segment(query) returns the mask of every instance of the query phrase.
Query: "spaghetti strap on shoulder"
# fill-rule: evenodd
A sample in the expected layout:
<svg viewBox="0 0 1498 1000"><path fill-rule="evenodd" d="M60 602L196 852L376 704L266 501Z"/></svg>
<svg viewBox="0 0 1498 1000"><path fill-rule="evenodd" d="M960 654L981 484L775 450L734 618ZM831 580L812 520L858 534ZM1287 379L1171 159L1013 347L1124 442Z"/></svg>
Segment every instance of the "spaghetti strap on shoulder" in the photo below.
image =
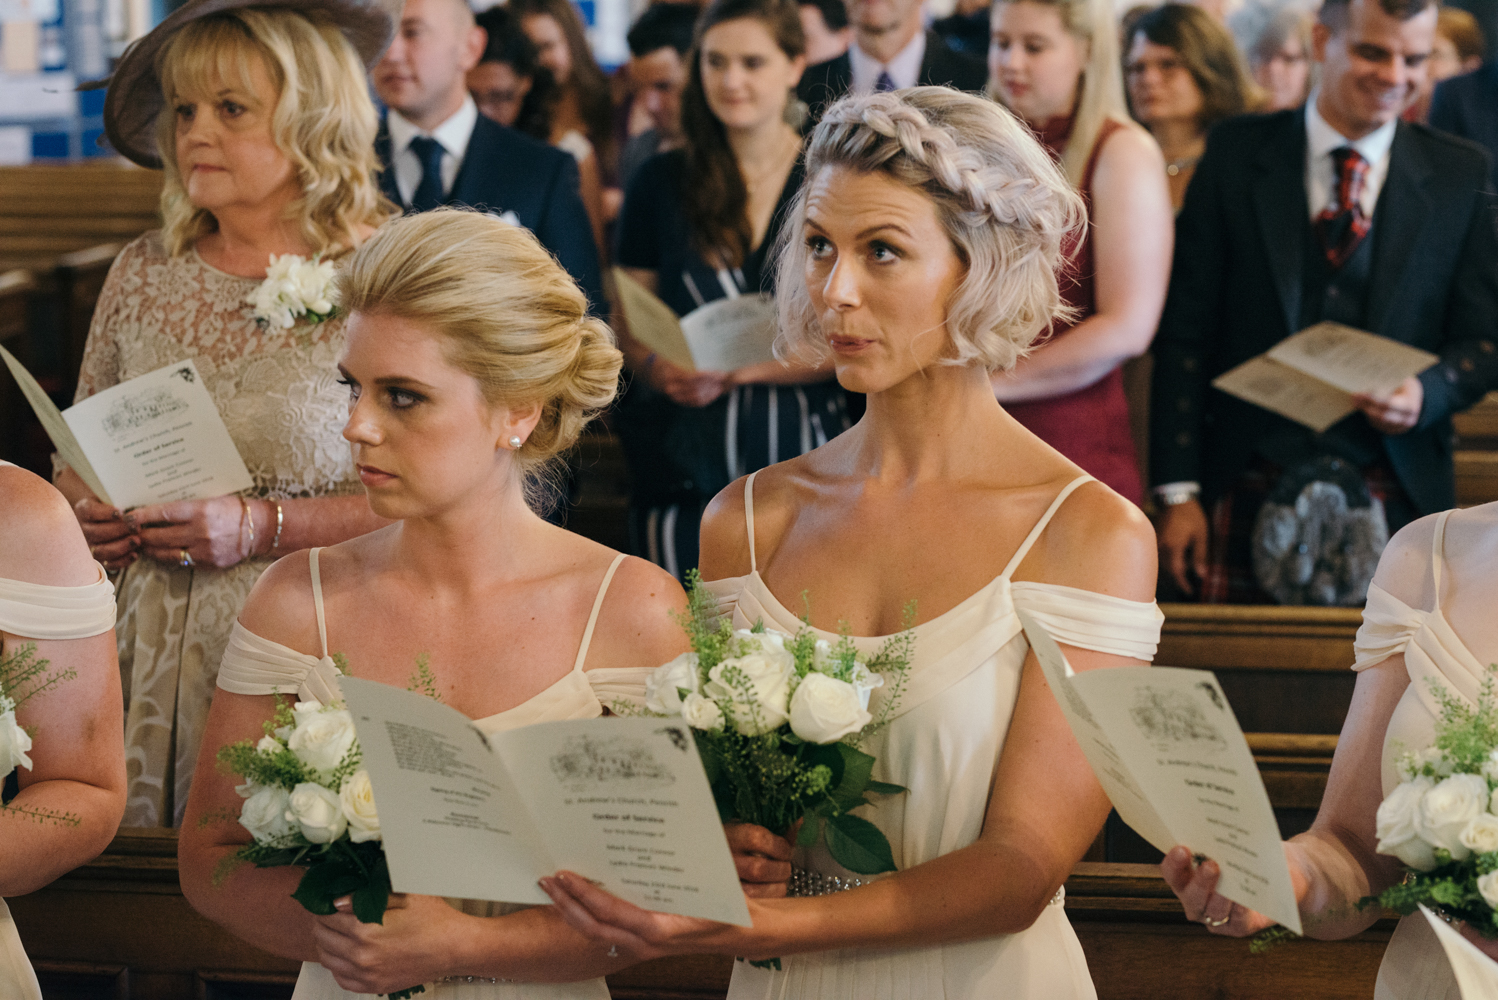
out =
<svg viewBox="0 0 1498 1000"><path fill-rule="evenodd" d="M1018 548L1001 574L1001 578L1008 578L1025 557L1056 512L1069 496L1078 488L1086 483L1094 481L1094 477L1084 474L1071 481L1061 490Z"/></svg>
<svg viewBox="0 0 1498 1000"><path fill-rule="evenodd" d="M314 605L323 658L329 657L328 643L322 589L320 577L319 558L321 547L314 547L309 550L309 567L313 593Z"/></svg>
<svg viewBox="0 0 1498 1000"><path fill-rule="evenodd" d="M757 471L746 477L744 495L746 530L751 566L751 572L757 572L757 564L755 552L754 512L753 501L753 489L754 481L757 475Z"/></svg>
<svg viewBox="0 0 1498 1000"><path fill-rule="evenodd" d="M574 666L574 672L582 672L600 611L612 579L618 567L626 557L622 552L615 556L604 575L589 616Z"/></svg>
<svg viewBox="0 0 1498 1000"><path fill-rule="evenodd" d="M1433 584L1434 604L1433 610L1438 610L1440 606L1442 577L1442 571L1444 563L1444 535L1448 520L1453 511L1448 509L1438 514L1432 541L1431 566Z"/></svg>

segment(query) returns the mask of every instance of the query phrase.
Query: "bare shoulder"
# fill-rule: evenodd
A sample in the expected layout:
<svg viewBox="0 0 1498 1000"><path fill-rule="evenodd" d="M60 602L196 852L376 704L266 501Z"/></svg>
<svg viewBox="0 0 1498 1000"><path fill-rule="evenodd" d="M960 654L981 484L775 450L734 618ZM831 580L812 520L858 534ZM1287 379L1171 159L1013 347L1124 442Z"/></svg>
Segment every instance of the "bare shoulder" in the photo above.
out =
<svg viewBox="0 0 1498 1000"><path fill-rule="evenodd" d="M751 567L751 556L746 527L746 489L747 477L735 481L718 493L705 509L700 528L699 569L704 579L711 580L747 575Z"/></svg>
<svg viewBox="0 0 1498 1000"><path fill-rule="evenodd" d="M615 572L600 611L587 663L588 668L653 666L666 662L686 649L686 639L676 617L686 612L686 595L677 580L660 567L638 557L626 557Z"/></svg>
<svg viewBox="0 0 1498 1000"><path fill-rule="evenodd" d="M239 623L256 635L312 656L321 656L321 643L317 628L308 550L303 550L283 557L268 568L256 582L239 616Z"/></svg>
<svg viewBox="0 0 1498 1000"><path fill-rule="evenodd" d="M1432 560L1436 529L1442 514L1432 514L1417 519L1404 526L1391 537L1380 558L1373 583L1411 608L1428 609L1434 606ZM1458 517L1462 512L1456 512L1448 522L1448 531L1458 523ZM1498 511L1498 504L1485 505ZM1450 551L1449 539L1446 547Z"/></svg>
<svg viewBox="0 0 1498 1000"><path fill-rule="evenodd" d="M700 535L699 564L704 580L714 580L747 575L753 567L755 553L767 555L786 531L796 511L806 500L805 487L817 477L817 451L766 468L732 483L717 495L705 511ZM751 502L754 522L754 550L751 554L748 521ZM820 451L833 447L825 444Z"/></svg>
<svg viewBox="0 0 1498 1000"><path fill-rule="evenodd" d="M1157 577L1157 549L1154 528L1138 507L1101 483L1091 481L1078 488L1056 512L1043 534L1015 575L1020 578L1081 589L1143 603L1153 600Z"/></svg>
<svg viewBox="0 0 1498 1000"><path fill-rule="evenodd" d="M1156 141L1141 127L1135 123L1129 122L1108 136L1098 155L1098 174L1100 179L1105 172L1120 177L1140 177L1147 170L1157 173L1162 183L1165 176L1163 156Z"/></svg>
<svg viewBox="0 0 1498 1000"><path fill-rule="evenodd" d="M98 580L98 572L73 512L62 494L40 477L19 467L3 466L0 470L0 577L51 586L85 586Z"/></svg>

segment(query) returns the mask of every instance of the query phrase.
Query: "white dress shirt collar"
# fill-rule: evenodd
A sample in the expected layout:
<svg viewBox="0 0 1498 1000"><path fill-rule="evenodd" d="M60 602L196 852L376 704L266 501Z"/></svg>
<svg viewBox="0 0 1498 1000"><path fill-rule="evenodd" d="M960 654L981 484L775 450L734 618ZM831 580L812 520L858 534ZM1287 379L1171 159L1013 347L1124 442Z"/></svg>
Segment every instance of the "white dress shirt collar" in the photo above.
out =
<svg viewBox="0 0 1498 1000"><path fill-rule="evenodd" d="M1319 90L1310 95L1306 105L1307 155L1306 167L1308 207L1313 218L1330 204L1337 184L1336 168L1331 156L1334 150L1350 145L1370 164L1360 201L1365 214L1371 218L1388 171L1392 146L1398 123L1395 119L1357 140L1349 140L1326 121L1317 108Z"/></svg>
<svg viewBox="0 0 1498 1000"><path fill-rule="evenodd" d="M897 90L918 85L926 48L926 32L921 30L886 64L882 64L862 50L855 41L848 49L852 76L850 89L852 93L861 95L873 92L881 72L889 72Z"/></svg>
<svg viewBox="0 0 1498 1000"><path fill-rule="evenodd" d="M397 184L403 203L408 204L422 176L422 165L418 156L410 148L411 140L420 135L426 135L436 140L443 148L442 174L444 195L450 192L463 160L477 122L478 111L472 97L465 94L462 105L456 112L430 132L424 131L392 108L387 112L387 126L391 141L391 150Z"/></svg>

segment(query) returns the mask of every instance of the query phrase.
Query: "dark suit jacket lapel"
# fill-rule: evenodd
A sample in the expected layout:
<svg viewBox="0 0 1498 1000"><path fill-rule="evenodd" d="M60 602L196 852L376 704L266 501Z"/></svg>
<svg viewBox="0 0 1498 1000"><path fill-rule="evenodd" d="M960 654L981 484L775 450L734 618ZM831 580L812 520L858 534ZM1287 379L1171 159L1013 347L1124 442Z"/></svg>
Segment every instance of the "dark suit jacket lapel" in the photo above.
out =
<svg viewBox="0 0 1498 1000"><path fill-rule="evenodd" d="M1253 206L1270 263L1281 305L1291 333L1299 329L1305 237L1309 216L1305 181L1306 133L1303 114L1286 116L1285 127L1264 146L1255 157L1256 176L1252 188Z"/></svg>
<svg viewBox="0 0 1498 1000"><path fill-rule="evenodd" d="M469 206L482 211L502 214L509 206L495 204L492 195L504 187L509 178L509 166L504 162L506 150L503 143L495 133L499 130L481 115L476 123L458 173L444 204Z"/></svg>
<svg viewBox="0 0 1498 1000"><path fill-rule="evenodd" d="M1375 207L1373 233L1373 261L1366 318L1371 330L1398 338L1396 331L1405 325L1389 323L1391 310L1399 301L1404 283L1411 271L1411 256L1418 246L1420 234L1429 215L1431 200L1427 187L1437 174L1425 156L1423 146L1412 131L1400 121L1391 149L1389 170Z"/></svg>
<svg viewBox="0 0 1498 1000"><path fill-rule="evenodd" d="M379 177L379 185L381 190L390 201L403 209L410 209L401 199L395 176L391 138L385 121L382 117L375 141L375 149L382 168Z"/></svg>

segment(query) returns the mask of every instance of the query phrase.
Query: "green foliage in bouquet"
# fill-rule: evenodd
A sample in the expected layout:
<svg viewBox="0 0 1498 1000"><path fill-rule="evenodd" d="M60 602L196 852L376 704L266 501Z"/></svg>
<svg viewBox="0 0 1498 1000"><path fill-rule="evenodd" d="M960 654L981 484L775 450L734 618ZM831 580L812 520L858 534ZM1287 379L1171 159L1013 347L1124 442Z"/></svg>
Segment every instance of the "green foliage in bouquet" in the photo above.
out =
<svg viewBox="0 0 1498 1000"><path fill-rule="evenodd" d="M1434 682L1430 690L1442 707L1433 747L1418 753L1406 753L1399 764L1405 781L1386 798L1379 815L1380 852L1408 858L1409 852L1399 850L1414 838L1407 836L1390 846L1400 830L1397 798L1411 786L1427 788L1407 795L1413 819L1405 822L1429 849L1425 865L1413 866L1407 861L1405 879L1381 893L1358 901L1359 910L1375 904L1409 916L1421 905L1467 923L1489 940L1498 936L1498 818L1494 790L1498 785L1498 701L1495 697L1495 667L1490 667L1474 707ZM1466 823L1458 838L1438 829L1441 805L1430 798L1454 778L1485 789L1475 816L1458 815L1457 823ZM1433 854L1434 866L1424 869Z"/></svg>
<svg viewBox="0 0 1498 1000"><path fill-rule="evenodd" d="M714 729L692 729L722 819L753 823L774 831L786 831L802 820L797 843L811 847L824 832L830 854L845 868L865 875L896 869L888 840L878 828L851 811L870 802L869 795L903 793L903 786L872 780L875 758L857 748L862 741L887 724L905 686L913 645L914 604L906 608L903 631L888 640L866 665L858 662L858 652L847 634L823 652L824 661L817 666L818 640L808 626L784 640L784 648L793 656L798 682L815 671L849 683L860 670L884 675L891 687L877 714L855 734L825 744L799 737L788 722L770 729L759 715L764 709L751 693L752 680L730 666L721 673L725 684L745 697L716 703L725 709L727 724ZM729 619L718 616L715 600L694 570L689 575L689 613L681 619L704 678L733 654L738 639ZM733 725L735 713L751 716L750 730L767 730L749 736ZM761 622L751 632L767 634Z"/></svg>
<svg viewBox="0 0 1498 1000"><path fill-rule="evenodd" d="M14 714L20 705L76 677L76 671L70 669L58 672L49 672L50 660L36 658L36 643L26 643L18 646L10 653L0 658L0 781L6 779L19 766L32 767L28 754L35 732L19 726ZM0 809L45 824L77 827L82 819L74 814L47 808L14 803L12 795Z"/></svg>

